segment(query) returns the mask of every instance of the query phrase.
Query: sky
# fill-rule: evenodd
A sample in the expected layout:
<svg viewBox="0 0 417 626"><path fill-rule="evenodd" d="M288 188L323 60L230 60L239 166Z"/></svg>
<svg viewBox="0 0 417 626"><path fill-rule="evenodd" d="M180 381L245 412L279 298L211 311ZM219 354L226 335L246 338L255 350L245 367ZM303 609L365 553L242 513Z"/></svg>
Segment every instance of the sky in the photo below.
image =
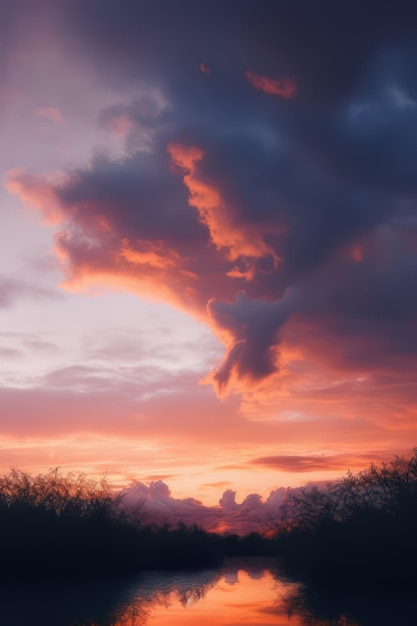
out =
<svg viewBox="0 0 417 626"><path fill-rule="evenodd" d="M417 443L417 25L414 2L277 0L1 0L0 17L0 472L14 466L40 473L54 467L106 476L116 484L164 482L174 498L191 497L211 506L233 491L240 502L255 492L265 498L277 488L327 480L411 450Z"/></svg>

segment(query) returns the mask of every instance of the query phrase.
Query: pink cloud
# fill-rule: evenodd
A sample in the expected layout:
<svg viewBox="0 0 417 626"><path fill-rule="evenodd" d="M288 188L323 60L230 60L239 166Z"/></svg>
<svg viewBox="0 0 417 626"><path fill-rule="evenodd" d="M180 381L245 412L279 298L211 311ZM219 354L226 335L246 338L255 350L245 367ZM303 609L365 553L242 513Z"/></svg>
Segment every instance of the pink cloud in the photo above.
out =
<svg viewBox="0 0 417 626"><path fill-rule="evenodd" d="M130 118L126 115L121 115L110 118L106 123L106 127L108 131L116 136L120 137L124 137L128 136L134 127L134 124Z"/></svg>
<svg viewBox="0 0 417 626"><path fill-rule="evenodd" d="M275 79L247 70L245 74L247 81L256 89L272 95L280 96L286 99L290 99L294 97L297 89L295 82L291 79L286 78L284 79Z"/></svg>
<svg viewBox="0 0 417 626"><path fill-rule="evenodd" d="M65 212L60 208L54 184L50 177L43 177L35 176L27 172L22 168L15 168L7 172L6 179L6 188L10 193L18 196L26 206L32 207L38 210L43 216L46 224L51 225L56 225L62 222L65 218Z"/></svg>
<svg viewBox="0 0 417 626"><path fill-rule="evenodd" d="M279 470L301 473L308 473L314 471L330 471L328 472L340 471L342 475L348 469L362 469L364 465L372 462L389 461L390 455L385 452L373 452L375 453L344 455L294 455L281 455L256 458L251 461L252 464L272 468Z"/></svg>
<svg viewBox="0 0 417 626"><path fill-rule="evenodd" d="M186 498L180 499L172 497L168 486L160 480L149 484L137 483L121 491L121 507L127 512L148 523L167 524L175 526L179 521L189 525L196 524L211 532L231 532L243 535L252 532L266 532L279 518L281 507L287 496L288 490L283 488L272 491L265 502L260 495L255 493L249 495L240 503L235 502L236 493L228 489L221 498L218 506L207 507L194 498Z"/></svg>
<svg viewBox="0 0 417 626"><path fill-rule="evenodd" d="M41 107L36 109L35 113L38 117L42 117L48 120L52 123L59 126L63 125L67 123L67 119L59 109L54 107Z"/></svg>

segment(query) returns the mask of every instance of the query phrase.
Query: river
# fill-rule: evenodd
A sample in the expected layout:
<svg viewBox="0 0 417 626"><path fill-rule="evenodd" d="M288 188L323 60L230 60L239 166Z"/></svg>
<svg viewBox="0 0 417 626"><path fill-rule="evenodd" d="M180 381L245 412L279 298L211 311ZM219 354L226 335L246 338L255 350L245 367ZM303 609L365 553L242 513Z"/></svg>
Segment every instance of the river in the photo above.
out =
<svg viewBox="0 0 417 626"><path fill-rule="evenodd" d="M417 607L415 594L401 590L391 593L332 592L321 594L285 580L280 574L274 561L230 559L222 569L193 572L146 572L133 579L113 581L87 581L9 585L0 587L0 623L9 626L264 626L388 626L414 623Z"/></svg>

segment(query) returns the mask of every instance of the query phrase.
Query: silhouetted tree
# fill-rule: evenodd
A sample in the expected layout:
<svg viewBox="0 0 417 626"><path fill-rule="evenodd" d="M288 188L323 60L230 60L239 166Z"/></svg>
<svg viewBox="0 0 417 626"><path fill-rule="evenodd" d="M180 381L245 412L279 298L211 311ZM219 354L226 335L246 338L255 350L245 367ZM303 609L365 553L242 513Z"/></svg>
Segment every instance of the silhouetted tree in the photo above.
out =
<svg viewBox="0 0 417 626"><path fill-rule="evenodd" d="M289 496L283 510L283 518L279 525L276 537L278 551L283 555L289 570L303 577L354 584L372 583L376 584L397 582L401 584L416 579L417 575L414 566L417 556L417 449L411 457L396 457L390 462L377 466L373 464L367 469L356 474L349 472L344 478L321 489L317 487L308 487Z"/></svg>
<svg viewBox="0 0 417 626"><path fill-rule="evenodd" d="M81 474L70 473L65 475L58 469L52 469L46 474L33 475L14 469L0 478L0 546L2 566L0 570L0 579L92 575L112 575L156 568L187 568L217 564L221 559L221 549L218 537L208 534L196 526L189 528L184 525L171 529L143 524L138 516L135 520L128 518L120 507L117 496L113 495L106 480L94 481Z"/></svg>

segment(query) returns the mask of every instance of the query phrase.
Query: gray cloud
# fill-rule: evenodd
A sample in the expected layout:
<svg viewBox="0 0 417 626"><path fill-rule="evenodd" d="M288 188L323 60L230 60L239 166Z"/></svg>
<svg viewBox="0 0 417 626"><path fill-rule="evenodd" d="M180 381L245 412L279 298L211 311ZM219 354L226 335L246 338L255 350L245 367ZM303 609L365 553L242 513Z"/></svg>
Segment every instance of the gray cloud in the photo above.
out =
<svg viewBox="0 0 417 626"><path fill-rule="evenodd" d="M280 367L280 352L284 340L338 368L375 373L381 369L414 370L417 357L416 322L417 124L416 27L411 4L400 0L390 12L375 4L323 2L320 7L308 1L212 2L203 5L184 0L172 4L106 0L86 4L77 0L64 4L46 27L59 30L73 63L82 49L99 81L122 88L137 86L137 95L103 108L97 123L108 129L121 116L129 121L124 159L95 156L89 165L70 170L67 182L52 188L66 225L56 240L68 258L68 274L76 280L80 274L126 276L140 287L152 283L159 296L209 322L226 344L226 356L211 378L221 392L233 384L245 386L273 375ZM296 88L293 98L284 99L254 88L244 77L248 69L265 77L293 80ZM0 283L0 305L7 306L20 291L16 283ZM182 161L170 158L167 146L182 145ZM31 182L23 176L17 181L23 188ZM202 61L211 73L199 71ZM186 150L197 149L192 160ZM298 337L290 328L297 323Z"/></svg>

